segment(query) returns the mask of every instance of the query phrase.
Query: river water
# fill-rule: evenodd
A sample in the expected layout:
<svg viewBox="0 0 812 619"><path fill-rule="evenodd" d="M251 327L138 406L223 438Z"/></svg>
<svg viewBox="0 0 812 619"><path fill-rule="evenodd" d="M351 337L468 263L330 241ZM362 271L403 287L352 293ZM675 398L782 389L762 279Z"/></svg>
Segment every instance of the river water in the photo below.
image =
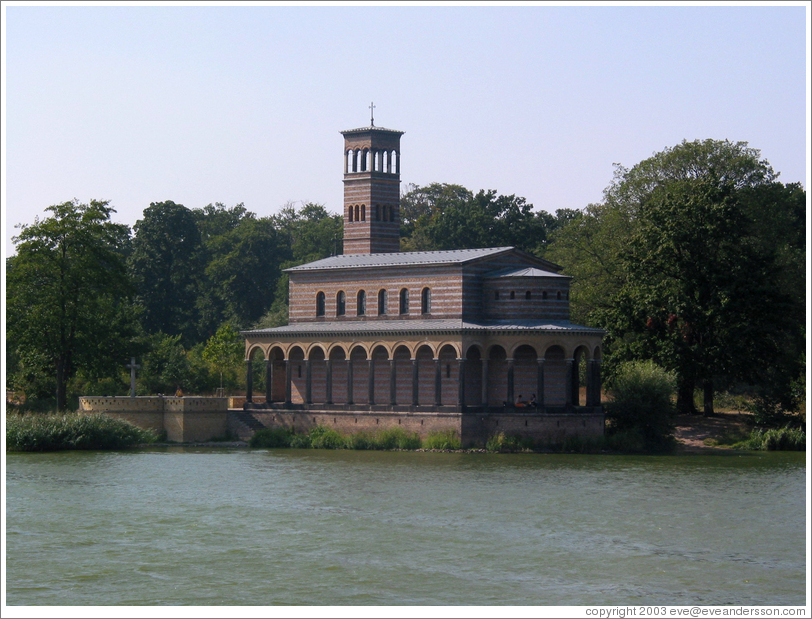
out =
<svg viewBox="0 0 812 619"><path fill-rule="evenodd" d="M124 452L71 452L7 455L7 605L556 605L641 604L695 605L803 605L805 601L805 453L742 453L708 456L620 456L480 454L170 447Z"/></svg>

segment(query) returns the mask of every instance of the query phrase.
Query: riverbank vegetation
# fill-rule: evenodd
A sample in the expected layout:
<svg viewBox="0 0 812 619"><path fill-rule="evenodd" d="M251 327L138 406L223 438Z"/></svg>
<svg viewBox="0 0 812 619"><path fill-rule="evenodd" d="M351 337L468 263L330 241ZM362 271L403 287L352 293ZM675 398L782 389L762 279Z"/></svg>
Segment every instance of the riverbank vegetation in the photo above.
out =
<svg viewBox="0 0 812 619"><path fill-rule="evenodd" d="M6 417L6 451L34 451L39 452L65 450L118 450L156 441L158 437L154 432L142 429L124 421L114 419L102 414L86 415L75 413L39 414L22 414L8 413Z"/></svg>
<svg viewBox="0 0 812 619"><path fill-rule="evenodd" d="M805 337L806 191L800 184L781 184L770 164L745 142L698 140L674 145L629 168L619 165L600 203L552 212L536 208L522 197L450 184L406 185L401 198L401 246L404 251L432 251L509 245L560 264L572 279L570 303L572 322L606 330L601 369L607 386L622 385L625 362L651 361L672 377L676 413L712 415L729 392L747 402L757 431L805 427ZM72 201L46 208L47 216L19 229L14 255L7 259L7 381L12 411L71 410L78 395L126 395L130 388L129 359L137 359L136 394L241 392L245 387L244 352L239 330L286 325L288 284L284 269L341 252L342 217L319 204L286 204L274 215L259 217L241 204L230 207L217 203L194 209L169 201L150 204L133 228L111 222L114 210L108 201ZM618 397L608 407L611 422L607 440L646 450L668 449L668 416L658 404L644 411L632 401L624 412ZM254 390L265 389L264 361L256 359L251 366Z"/></svg>

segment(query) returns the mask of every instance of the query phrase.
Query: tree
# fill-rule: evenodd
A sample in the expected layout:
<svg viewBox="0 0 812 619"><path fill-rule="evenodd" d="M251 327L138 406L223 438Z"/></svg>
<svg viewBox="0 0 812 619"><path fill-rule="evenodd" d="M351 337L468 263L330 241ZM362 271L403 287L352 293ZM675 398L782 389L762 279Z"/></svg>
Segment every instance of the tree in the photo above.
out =
<svg viewBox="0 0 812 619"><path fill-rule="evenodd" d="M740 142L706 140L679 144L629 169L619 166L602 204L592 205L557 234L550 257L566 265L568 273L576 277L572 304L588 325L606 327L611 366L625 359L652 359L677 373L679 411L692 413L694 387L703 387L705 414L712 414L714 390L735 380L758 383L771 368L794 365L783 360L800 357L796 342L803 323L803 272L804 250L796 228L804 226L799 207L802 190L775 182L776 173L757 151Z"/></svg>
<svg viewBox="0 0 812 619"><path fill-rule="evenodd" d="M200 233L195 215L190 209L170 201L152 204L144 211L143 218L136 223L130 262L131 273L138 291L137 301L143 308L142 323L146 332L153 333L162 332L169 335L182 335L184 343L188 345L194 342L197 336L198 323L195 303L199 290L199 280L204 266Z"/></svg>
<svg viewBox="0 0 812 619"><path fill-rule="evenodd" d="M21 233L14 238L18 253L7 261L7 338L15 358L24 372L54 375L57 410L64 410L67 405L67 384L80 368L89 376L110 376L119 370L122 359L126 359L135 333L136 312L132 306L133 288L127 272L123 251L129 240L129 227L109 221L114 210L107 201L92 201L86 205L74 200L46 208L51 216L20 227Z"/></svg>
<svg viewBox="0 0 812 619"><path fill-rule="evenodd" d="M434 183L425 187L411 186L401 198L402 240L400 249L407 251L443 250L505 246L513 246L526 251L542 252L545 244L548 228L556 219L544 212L534 213L532 204L527 203L524 198L513 195L500 195L494 190L481 190L476 194L459 185Z"/></svg>
<svg viewBox="0 0 812 619"><path fill-rule="evenodd" d="M167 393L172 394L182 387L187 390L190 376L190 369L186 351L182 344L180 335L171 336L161 333L157 333L150 336L150 351L145 355L140 376L140 381L148 393Z"/></svg>
<svg viewBox="0 0 812 619"><path fill-rule="evenodd" d="M225 323L218 330L215 335L208 340L203 351L203 358L208 362L219 372L220 378L220 388L223 388L223 374L237 365L243 357L243 342L239 333L233 329L229 323Z"/></svg>

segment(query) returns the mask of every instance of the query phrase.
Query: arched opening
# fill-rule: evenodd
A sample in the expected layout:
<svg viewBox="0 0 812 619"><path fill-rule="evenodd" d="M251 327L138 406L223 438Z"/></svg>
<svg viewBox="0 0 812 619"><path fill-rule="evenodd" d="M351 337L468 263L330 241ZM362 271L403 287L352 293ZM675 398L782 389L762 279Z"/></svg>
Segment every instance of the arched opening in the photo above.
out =
<svg viewBox="0 0 812 619"><path fill-rule="evenodd" d="M398 405L411 405L412 401L412 367L410 351L406 346L398 346L393 354L393 358L395 365L395 403Z"/></svg>
<svg viewBox="0 0 812 619"><path fill-rule="evenodd" d="M286 384L286 367L283 350L278 347L274 347L269 351L269 355L270 387L270 392L269 394L266 386L266 399L275 402L282 402L285 400Z"/></svg>
<svg viewBox="0 0 812 619"><path fill-rule="evenodd" d="M325 292L319 291L316 297L316 316L325 316Z"/></svg>
<svg viewBox="0 0 812 619"><path fill-rule="evenodd" d="M288 353L288 360L291 382L290 386L291 402L301 404L305 402L306 390L306 373L304 360L305 358L304 352L300 346L293 346Z"/></svg>
<svg viewBox="0 0 812 619"><path fill-rule="evenodd" d="M431 292L430 288L426 287L421 291L421 314L431 314Z"/></svg>
<svg viewBox="0 0 812 619"><path fill-rule="evenodd" d="M383 315L387 314L387 309L388 295L386 289L381 289L378 293L378 314Z"/></svg>
<svg viewBox="0 0 812 619"><path fill-rule="evenodd" d="M574 406L582 406L586 405L586 397L589 380L588 379L587 363L588 349L583 346L579 346L575 351L573 356L572 377L572 402Z"/></svg>
<svg viewBox="0 0 812 619"><path fill-rule="evenodd" d="M435 371L434 354L431 348L426 345L418 347L415 357L417 362L418 374L418 404L425 406L433 405L435 401Z"/></svg>
<svg viewBox="0 0 812 619"><path fill-rule="evenodd" d="M343 348L339 346L332 349L329 354L330 366L330 383L328 388L330 392L330 396L329 400L338 404L345 404L347 401L347 371L346 354Z"/></svg>
<svg viewBox="0 0 812 619"><path fill-rule="evenodd" d="M311 393L310 401L322 403L327 401L326 379L327 379L326 359L324 351L319 345L309 351L309 359L311 378L310 394Z"/></svg>
<svg viewBox="0 0 812 619"><path fill-rule="evenodd" d="M365 204L362 204L361 207L361 221L366 221L366 208Z"/></svg>
<svg viewBox="0 0 812 619"><path fill-rule="evenodd" d="M345 315L346 307L346 297L344 291L338 291L336 298L336 316L341 316Z"/></svg>
<svg viewBox="0 0 812 619"><path fill-rule="evenodd" d="M389 357L387 349L383 346L379 345L374 348L372 354L372 358L374 370L374 400L375 404L390 404L390 398L391 394Z"/></svg>
<svg viewBox="0 0 812 619"><path fill-rule="evenodd" d="M355 205L355 220L356 222L360 221L360 207L359 205Z"/></svg>
<svg viewBox="0 0 812 619"><path fill-rule="evenodd" d="M365 315L366 311L366 294L364 290L360 290L357 295L356 310L357 315L360 316Z"/></svg>
<svg viewBox="0 0 812 619"><path fill-rule="evenodd" d="M352 374L350 387L352 395L352 403L357 404L364 404L368 403L368 392L369 370L366 350L361 346L356 346L351 350L350 359Z"/></svg>
<svg viewBox="0 0 812 619"><path fill-rule="evenodd" d="M399 312L401 315L405 315L409 313L409 290L406 288L402 288L399 294Z"/></svg>
<svg viewBox="0 0 812 619"><path fill-rule="evenodd" d="M520 395L524 403L529 403L533 396L537 396L538 373L537 356L536 350L531 345L521 345L514 350L514 393L517 401Z"/></svg>
<svg viewBox="0 0 812 619"><path fill-rule="evenodd" d="M483 364L481 347L474 345L469 347L466 353L465 376L465 405L481 405L483 402L483 389L482 372Z"/></svg>
<svg viewBox="0 0 812 619"><path fill-rule="evenodd" d="M353 223L354 219L354 207L355 206L351 205L348 208L348 221Z"/></svg>
<svg viewBox="0 0 812 619"><path fill-rule="evenodd" d="M528 290L525 294L525 299L527 300L531 300L532 296L531 293L532 292Z"/></svg>
<svg viewBox="0 0 812 619"><path fill-rule="evenodd" d="M548 348L545 353L544 379L545 393L545 406L563 406L566 401L566 363L564 350L559 346L555 345Z"/></svg>
<svg viewBox="0 0 812 619"><path fill-rule="evenodd" d="M456 405L459 398L459 363L457 359L457 351L452 345L446 345L441 348L438 356L440 368L441 386L441 401L442 405Z"/></svg>
<svg viewBox="0 0 812 619"><path fill-rule="evenodd" d="M263 399L257 396L265 392L265 356L263 351L258 345L250 350L248 358L247 369L245 376L246 397L246 401L257 401ZM183 385L177 384L175 389L183 389ZM225 386L226 382L221 383Z"/></svg>
<svg viewBox="0 0 812 619"><path fill-rule="evenodd" d="M507 362L507 357L505 349L499 345L493 345L489 351L488 358L488 373L487 382L488 404L492 406L503 406L507 401L507 385L508 381Z"/></svg>

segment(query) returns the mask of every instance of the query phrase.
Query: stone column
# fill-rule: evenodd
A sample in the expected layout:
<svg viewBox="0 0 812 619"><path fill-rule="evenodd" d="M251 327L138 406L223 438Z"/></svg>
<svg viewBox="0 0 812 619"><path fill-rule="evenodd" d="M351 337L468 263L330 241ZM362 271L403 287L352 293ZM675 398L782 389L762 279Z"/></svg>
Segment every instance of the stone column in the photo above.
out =
<svg viewBox="0 0 812 619"><path fill-rule="evenodd" d="M246 403L250 403L253 402L253 396L252 392L253 386L253 382L252 363L251 358L245 361L246 367Z"/></svg>
<svg viewBox="0 0 812 619"><path fill-rule="evenodd" d="M312 403L312 378L311 361L308 359L304 361L305 365L306 382L305 395L305 403L309 405Z"/></svg>
<svg viewBox="0 0 812 619"><path fill-rule="evenodd" d="M434 397L436 407L441 406L442 398L442 370L441 363L440 359L435 359L435 378L434 383L435 399Z"/></svg>
<svg viewBox="0 0 812 619"><path fill-rule="evenodd" d="M537 359L537 391L536 395L537 409L543 409L545 405L545 399L544 392L545 388L544 381L544 377L545 359L542 357Z"/></svg>
<svg viewBox="0 0 812 619"><path fill-rule="evenodd" d="M397 403L397 396L396 373L396 363L394 357L390 361L390 404L394 407Z"/></svg>
<svg viewBox="0 0 812 619"><path fill-rule="evenodd" d="M266 405L272 402L273 369L273 361L270 359L265 359L265 378L266 386L265 393Z"/></svg>
<svg viewBox="0 0 812 619"><path fill-rule="evenodd" d="M466 360L463 358L458 358L458 380L459 384L458 389L458 405L461 410L465 408L465 378Z"/></svg>
<svg viewBox="0 0 812 619"><path fill-rule="evenodd" d="M291 390L292 378L292 365L290 359L285 359L285 403L289 405L292 399L291 396L292 388Z"/></svg>
<svg viewBox="0 0 812 619"><path fill-rule="evenodd" d="M418 406L419 400L418 368L418 363L417 359L412 359L412 406Z"/></svg>
<svg viewBox="0 0 812 619"><path fill-rule="evenodd" d="M489 396L488 389L488 360L483 358L481 362L482 364L481 389L481 398L483 406L488 406L489 402L488 401Z"/></svg>
<svg viewBox="0 0 812 619"><path fill-rule="evenodd" d="M332 403L332 363L329 358L325 360L326 366L326 404L331 405Z"/></svg>
<svg viewBox="0 0 812 619"><path fill-rule="evenodd" d="M375 387L374 376L375 368L374 359L370 358L368 361L369 374L368 379L368 403L370 406L375 404Z"/></svg>
<svg viewBox="0 0 812 619"><path fill-rule="evenodd" d="M353 364L351 358L347 358L347 404L352 405L354 397L353 390Z"/></svg>
<svg viewBox="0 0 812 619"><path fill-rule="evenodd" d="M513 406L515 404L514 399L514 370L515 360L511 358L507 360L507 402L509 406Z"/></svg>
<svg viewBox="0 0 812 619"><path fill-rule="evenodd" d="M565 382L565 405L569 410L573 405L573 377L574 359L566 359Z"/></svg>

